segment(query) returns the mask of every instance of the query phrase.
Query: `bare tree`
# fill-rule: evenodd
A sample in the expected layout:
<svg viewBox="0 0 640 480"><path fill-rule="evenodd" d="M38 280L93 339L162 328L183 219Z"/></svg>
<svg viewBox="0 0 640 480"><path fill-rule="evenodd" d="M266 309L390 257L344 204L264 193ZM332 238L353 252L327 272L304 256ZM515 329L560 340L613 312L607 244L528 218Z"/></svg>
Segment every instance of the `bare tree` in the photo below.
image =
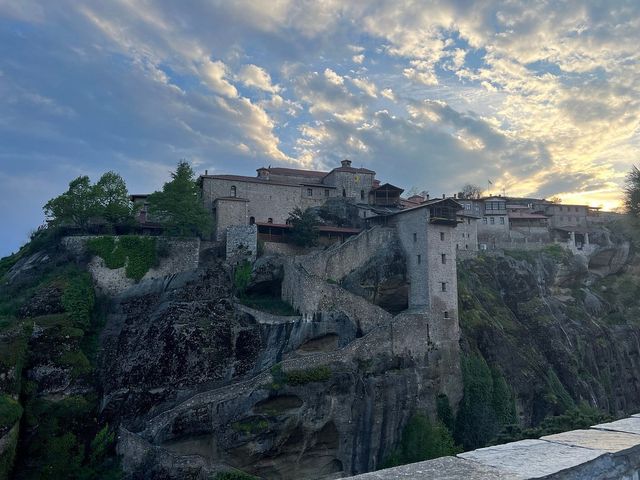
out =
<svg viewBox="0 0 640 480"><path fill-rule="evenodd" d="M482 194L482 188L477 185L468 183L464 185L459 193L459 198L464 199L477 199L481 198Z"/></svg>

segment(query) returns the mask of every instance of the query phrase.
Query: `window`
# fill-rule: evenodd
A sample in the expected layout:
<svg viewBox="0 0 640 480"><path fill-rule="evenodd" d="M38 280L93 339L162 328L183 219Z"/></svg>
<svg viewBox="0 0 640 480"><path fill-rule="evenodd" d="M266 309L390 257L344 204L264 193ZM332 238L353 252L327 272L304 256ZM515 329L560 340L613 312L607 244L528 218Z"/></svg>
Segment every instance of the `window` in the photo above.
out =
<svg viewBox="0 0 640 480"><path fill-rule="evenodd" d="M456 250L460 249L459 248L459 244L456 244Z"/></svg>
<svg viewBox="0 0 640 480"><path fill-rule="evenodd" d="M250 225L254 225L255 223L255 217L251 216L249 220L250 224Z"/></svg>
<svg viewBox="0 0 640 480"><path fill-rule="evenodd" d="M361 200L364 200L365 198L365 191L363 190L361 190L360 195Z"/></svg>
<svg viewBox="0 0 640 480"><path fill-rule="evenodd" d="M446 254L441 254L441 260L442 264L446 264Z"/></svg>
<svg viewBox="0 0 640 480"><path fill-rule="evenodd" d="M469 217L467 220L467 224L470 225L471 224L471 220Z"/></svg>
<svg viewBox="0 0 640 480"><path fill-rule="evenodd" d="M343 195L341 196L346 197L346 191L343 187L342 194Z"/></svg>
<svg viewBox="0 0 640 480"><path fill-rule="evenodd" d="M329 197L330 196L330 192L329 189L325 189L324 191L324 195L325 197Z"/></svg>
<svg viewBox="0 0 640 480"><path fill-rule="evenodd" d="M444 311L444 318L447 319L449 318L449 313L448 311Z"/></svg>
<svg viewBox="0 0 640 480"><path fill-rule="evenodd" d="M491 225L495 224L495 219L494 217L490 217L490 224L493 224Z"/></svg>
<svg viewBox="0 0 640 480"><path fill-rule="evenodd" d="M446 282L441 282L441 289L444 293L445 292L447 291L446 286L447 286Z"/></svg>
<svg viewBox="0 0 640 480"><path fill-rule="evenodd" d="M485 224L486 226L487 222L487 218L485 217L483 217L483 224Z"/></svg>
<svg viewBox="0 0 640 480"><path fill-rule="evenodd" d="M440 232L440 239L442 242L443 240L444 242L445 236L444 232Z"/></svg>
<svg viewBox="0 0 640 480"><path fill-rule="evenodd" d="M413 239L414 243L417 242L417 233L413 233Z"/></svg>
<svg viewBox="0 0 640 480"><path fill-rule="evenodd" d="M505 220L504 217L500 217L500 224L504 225L505 224Z"/></svg>
<svg viewBox="0 0 640 480"><path fill-rule="evenodd" d="M421 255L417 255L417 263L420 264L421 264Z"/></svg>
<svg viewBox="0 0 640 480"><path fill-rule="evenodd" d="M468 250L468 244L465 245L465 250Z"/></svg>
<svg viewBox="0 0 640 480"><path fill-rule="evenodd" d="M273 224L273 220L272 218L268 218L267 223L272 224Z"/></svg>
<svg viewBox="0 0 640 480"><path fill-rule="evenodd" d="M237 195L237 190L236 186L231 186L230 192L230 196L232 197L236 197Z"/></svg>
<svg viewBox="0 0 640 480"><path fill-rule="evenodd" d="M465 210L470 210L471 208L471 204L468 204L468 203L464 205Z"/></svg>
<svg viewBox="0 0 640 480"><path fill-rule="evenodd" d="M307 196L311 197L312 195L313 197L313 190L312 188L308 188L307 191Z"/></svg>

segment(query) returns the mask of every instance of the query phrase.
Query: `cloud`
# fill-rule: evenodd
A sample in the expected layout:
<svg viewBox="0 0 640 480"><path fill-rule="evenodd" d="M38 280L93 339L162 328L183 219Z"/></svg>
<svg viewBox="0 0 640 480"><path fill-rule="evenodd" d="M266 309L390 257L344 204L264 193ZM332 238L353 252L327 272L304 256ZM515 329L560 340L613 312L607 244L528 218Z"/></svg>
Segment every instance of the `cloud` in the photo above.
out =
<svg viewBox="0 0 640 480"><path fill-rule="evenodd" d="M207 59L203 62L202 69L202 74L204 78L204 82L211 88L213 92L232 98L237 97L238 93L237 89L226 79L228 73L226 65L220 61L212 61Z"/></svg>
<svg viewBox="0 0 640 480"><path fill-rule="evenodd" d="M281 90L277 85L272 84L271 76L263 68L250 64L242 67L238 74L239 80L245 85L249 87L253 87L266 92L275 94Z"/></svg>

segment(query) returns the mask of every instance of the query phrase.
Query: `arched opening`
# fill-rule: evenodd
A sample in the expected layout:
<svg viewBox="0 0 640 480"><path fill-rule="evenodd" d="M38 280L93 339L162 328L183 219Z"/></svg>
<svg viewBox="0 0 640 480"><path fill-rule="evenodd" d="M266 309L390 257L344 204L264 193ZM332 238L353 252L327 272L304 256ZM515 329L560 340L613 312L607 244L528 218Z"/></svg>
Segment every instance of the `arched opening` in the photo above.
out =
<svg viewBox="0 0 640 480"><path fill-rule="evenodd" d="M232 197L236 197L237 195L237 190L236 186L231 186L230 192L230 196Z"/></svg>
<svg viewBox="0 0 640 480"><path fill-rule="evenodd" d="M249 224L252 225L256 224L255 223L255 217L251 216L249 220Z"/></svg>
<svg viewBox="0 0 640 480"><path fill-rule="evenodd" d="M273 220L272 218L268 218L267 223L272 224L273 224Z"/></svg>

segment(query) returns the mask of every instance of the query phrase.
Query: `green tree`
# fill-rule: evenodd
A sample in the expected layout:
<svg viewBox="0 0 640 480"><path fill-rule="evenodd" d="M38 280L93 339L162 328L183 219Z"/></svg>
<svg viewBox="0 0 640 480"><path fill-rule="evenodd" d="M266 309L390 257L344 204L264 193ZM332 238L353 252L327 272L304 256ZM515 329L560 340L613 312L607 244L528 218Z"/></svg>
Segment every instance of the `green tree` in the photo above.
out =
<svg viewBox="0 0 640 480"><path fill-rule="evenodd" d="M637 218L640 218L640 170L634 165L627 175L624 190L625 193L624 202L625 209L627 213Z"/></svg>
<svg viewBox="0 0 640 480"><path fill-rule="evenodd" d="M199 189L194 178L194 171L187 161L180 161L177 166L176 171L171 173L172 180L164 184L162 192L155 192L148 197L150 215L159 221L169 235L188 236L208 235L211 230L211 216L203 206Z"/></svg>
<svg viewBox="0 0 640 480"><path fill-rule="evenodd" d="M454 454L459 451L455 446L453 438L444 424L439 421L432 423L429 418L423 415L418 414L411 417L409 421L403 430L402 436L398 446L383 464L383 468L412 463Z"/></svg>
<svg viewBox="0 0 640 480"><path fill-rule="evenodd" d="M96 201L94 189L91 184L88 176L80 176L73 180L69 184L69 189L61 195L48 201L43 207L48 220L53 226L70 225L85 228L88 224L91 217L95 216L96 212Z"/></svg>
<svg viewBox="0 0 640 480"><path fill-rule="evenodd" d="M117 172L109 171L102 175L94 187L94 193L96 204L97 215L101 217L109 223L113 225L126 223L131 221L133 212L132 205L129 199L126 184L122 177Z"/></svg>
<svg viewBox="0 0 640 480"><path fill-rule="evenodd" d="M302 246L313 246L317 244L319 234L317 229L318 221L314 212L309 209L303 211L301 208L297 207L289 214L288 222L292 227L291 233L293 242L297 245Z"/></svg>

